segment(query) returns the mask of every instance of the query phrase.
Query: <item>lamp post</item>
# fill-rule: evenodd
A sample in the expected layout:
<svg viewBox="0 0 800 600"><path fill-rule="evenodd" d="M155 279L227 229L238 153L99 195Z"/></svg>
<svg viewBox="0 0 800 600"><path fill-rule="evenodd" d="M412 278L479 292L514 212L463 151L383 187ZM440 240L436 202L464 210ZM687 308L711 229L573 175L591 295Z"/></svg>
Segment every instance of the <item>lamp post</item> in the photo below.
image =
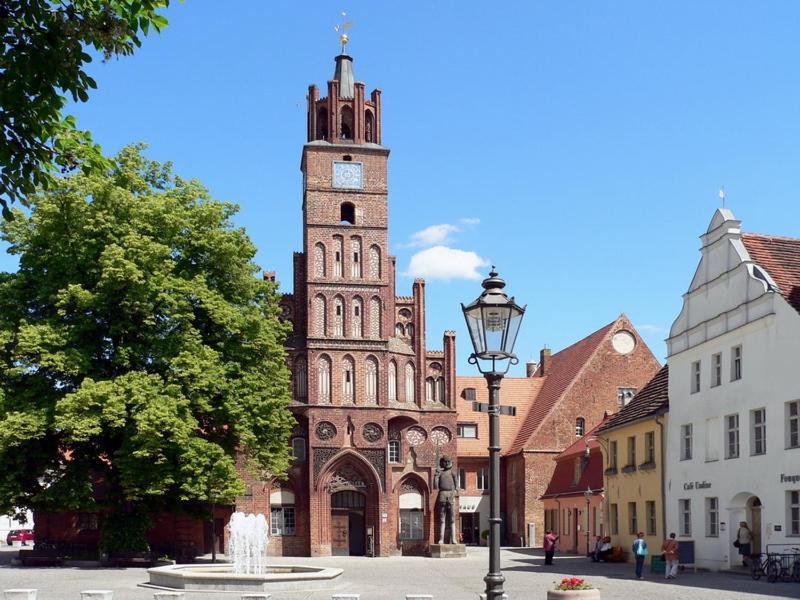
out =
<svg viewBox="0 0 800 600"><path fill-rule="evenodd" d="M504 594L503 585L505 579L500 569L500 518L499 417L501 410L499 392L502 379L512 364L517 364L519 359L512 353L525 309L516 304L513 297L509 298L503 291L505 283L493 266L489 277L482 282L483 292L473 303L462 307L474 351L469 358L470 364L475 364L487 381L490 401L486 409L489 415L490 500L489 535L489 570L485 578L487 600L501 600Z"/></svg>
<svg viewBox="0 0 800 600"><path fill-rule="evenodd" d="M591 489L588 485L584 494L586 501L586 554L589 555L590 533L589 529L590 527L590 500L593 494Z"/></svg>

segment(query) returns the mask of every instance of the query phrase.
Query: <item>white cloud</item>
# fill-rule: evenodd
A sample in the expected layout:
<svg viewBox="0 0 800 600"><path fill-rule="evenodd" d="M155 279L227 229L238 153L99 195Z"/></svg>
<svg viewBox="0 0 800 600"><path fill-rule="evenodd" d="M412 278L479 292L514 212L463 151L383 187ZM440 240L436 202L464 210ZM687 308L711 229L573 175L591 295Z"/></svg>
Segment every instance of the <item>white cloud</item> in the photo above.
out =
<svg viewBox="0 0 800 600"><path fill-rule="evenodd" d="M408 245L413 247L430 246L447 243L451 235L459 230L457 226L450 224L439 224L429 226L422 230L412 234L411 241Z"/></svg>
<svg viewBox="0 0 800 600"><path fill-rule="evenodd" d="M636 329L640 331L658 333L662 333L667 331L667 328L659 325L651 324L643 324L639 325L636 325Z"/></svg>
<svg viewBox="0 0 800 600"><path fill-rule="evenodd" d="M463 218L458 221L463 224L469 226L474 226L479 224L481 219L477 218Z"/></svg>
<svg viewBox="0 0 800 600"><path fill-rule="evenodd" d="M406 274L412 277L420 277L430 280L441 279L445 280L454 279L482 279L483 275L479 273L478 268L489 266L489 261L479 256L475 252L456 249L440 245L436 245L416 253L412 257Z"/></svg>

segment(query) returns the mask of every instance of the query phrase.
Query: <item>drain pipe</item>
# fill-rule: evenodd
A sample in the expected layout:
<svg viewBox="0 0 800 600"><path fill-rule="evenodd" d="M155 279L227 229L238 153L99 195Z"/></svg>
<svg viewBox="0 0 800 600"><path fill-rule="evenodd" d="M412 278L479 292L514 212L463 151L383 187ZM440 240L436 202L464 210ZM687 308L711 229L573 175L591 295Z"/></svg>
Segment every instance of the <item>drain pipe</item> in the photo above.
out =
<svg viewBox="0 0 800 600"><path fill-rule="evenodd" d="M659 428L660 446L660 452L661 488L662 514L662 525L663 535L662 539L667 539L668 535L666 524L666 482L665 444L664 433L664 424L661 420L663 415L657 415L655 421Z"/></svg>

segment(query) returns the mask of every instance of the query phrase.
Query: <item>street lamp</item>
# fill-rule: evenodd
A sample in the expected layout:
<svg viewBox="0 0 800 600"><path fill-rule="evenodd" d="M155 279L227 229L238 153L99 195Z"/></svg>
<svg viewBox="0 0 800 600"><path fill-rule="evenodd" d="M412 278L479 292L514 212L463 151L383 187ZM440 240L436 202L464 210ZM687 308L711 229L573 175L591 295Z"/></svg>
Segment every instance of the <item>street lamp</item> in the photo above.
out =
<svg viewBox="0 0 800 600"><path fill-rule="evenodd" d="M473 303L462 307L474 351L469 358L470 364L475 364L487 381L489 393L489 403L486 411L489 415L490 492L489 543L489 571L485 577L487 600L502 600L504 579L500 566L500 479L499 456L500 449L499 430L499 415L501 411L499 393L502 378L508 371L511 365L518 363L518 358L512 353L525 309L519 306L502 291L506 284L493 267L488 278L482 282L483 292Z"/></svg>
<svg viewBox="0 0 800 600"><path fill-rule="evenodd" d="M584 491L584 495L586 500L586 554L589 555L590 533L589 529L590 523L589 519L590 511L590 500L593 494L591 489L588 485L586 491Z"/></svg>

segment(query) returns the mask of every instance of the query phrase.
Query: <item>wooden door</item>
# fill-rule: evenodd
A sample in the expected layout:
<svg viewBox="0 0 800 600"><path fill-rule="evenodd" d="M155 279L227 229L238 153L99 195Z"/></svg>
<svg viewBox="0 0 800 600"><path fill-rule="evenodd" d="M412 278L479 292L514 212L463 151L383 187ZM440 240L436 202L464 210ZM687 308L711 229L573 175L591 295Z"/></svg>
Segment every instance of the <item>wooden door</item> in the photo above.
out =
<svg viewBox="0 0 800 600"><path fill-rule="evenodd" d="M332 513L331 520L331 542L332 554L336 556L345 556L349 555L349 538L348 534L349 524L349 515L346 513Z"/></svg>

